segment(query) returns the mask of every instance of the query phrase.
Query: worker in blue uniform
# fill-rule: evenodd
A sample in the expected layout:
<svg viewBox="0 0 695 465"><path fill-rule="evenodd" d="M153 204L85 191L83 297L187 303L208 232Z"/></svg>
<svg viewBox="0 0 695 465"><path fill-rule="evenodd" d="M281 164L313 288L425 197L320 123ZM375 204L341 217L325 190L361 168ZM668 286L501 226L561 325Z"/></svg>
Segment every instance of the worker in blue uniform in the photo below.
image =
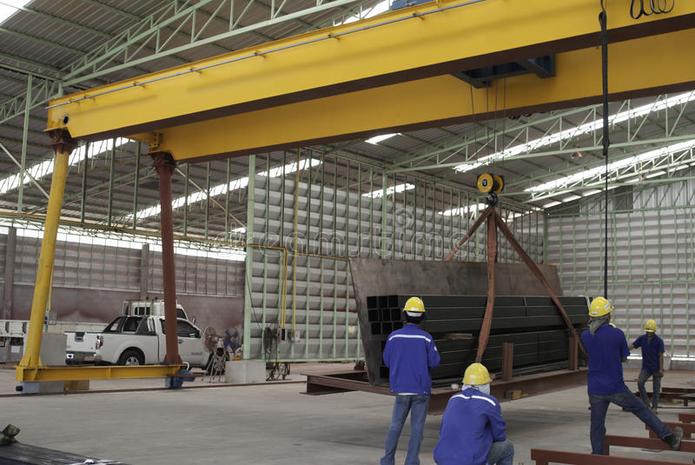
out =
<svg viewBox="0 0 695 465"><path fill-rule="evenodd" d="M655 320L650 319L645 322L644 328L646 333L636 339L631 346L631 349L641 348L642 356L642 366L638 381L638 387L642 401L648 406L650 405L645 386L647 381L651 376L653 379L653 391L651 408L654 413L657 413L660 396L661 385L661 381L664 375L663 360L664 350L664 342L656 333L657 325Z"/></svg>
<svg viewBox="0 0 695 465"><path fill-rule="evenodd" d="M389 369L390 390L396 395L391 424L385 443L385 453L380 462L381 465L394 465L396 448L404 424L409 413L411 417L411 433L405 465L420 465L419 452L422 440L431 390L431 379L429 370L438 366L441 361L433 337L419 326L425 319L425 305L419 297L410 297L404 306L403 311L406 323L402 328L393 332L388 336L383 355L385 364Z"/></svg>
<svg viewBox="0 0 695 465"><path fill-rule="evenodd" d="M590 437L593 454L604 454L605 420L609 404L613 403L634 414L674 450L679 450L683 432L679 426L671 430L639 399L631 392L624 382L622 364L627 358L629 354L626 338L622 331L610 323L614 307L605 297L597 297L590 303L589 314L589 327L581 333L581 340L588 357L588 391L591 409L591 422Z"/></svg>
<svg viewBox="0 0 695 465"><path fill-rule="evenodd" d="M440 438L434 450L434 459L437 465L513 465L514 445L506 438L506 424L502 416L500 405L496 398L490 395L491 378L486 367L479 363L473 363L465 370L462 390L450 398L443 414L440 430Z"/></svg>

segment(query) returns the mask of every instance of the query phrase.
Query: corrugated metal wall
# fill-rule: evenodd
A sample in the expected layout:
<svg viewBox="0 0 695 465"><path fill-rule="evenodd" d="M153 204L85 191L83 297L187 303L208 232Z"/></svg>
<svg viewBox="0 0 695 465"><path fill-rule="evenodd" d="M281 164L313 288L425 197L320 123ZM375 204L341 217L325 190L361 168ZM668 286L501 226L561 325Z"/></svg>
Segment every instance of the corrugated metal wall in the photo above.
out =
<svg viewBox="0 0 695 465"><path fill-rule="evenodd" d="M141 245L128 243L128 238L110 239L73 234L68 241L66 233L60 233L58 238L53 276L52 318L71 321L110 321L120 310L122 300L138 298L142 295L161 298L162 292L161 254L151 246L144 253ZM200 256L181 253L176 253L177 292L179 300L202 326L212 326L220 330L241 325L244 281L244 262L218 259L213 252L207 254L201 249ZM27 318L29 313L41 241L38 229L27 229L18 233L15 264L13 313L15 318ZM0 271L4 270L6 230L0 230ZM4 273L0 272L0 282L4 283Z"/></svg>
<svg viewBox="0 0 695 465"><path fill-rule="evenodd" d="M695 206L695 184L690 181L638 189L624 189L611 193L609 223L609 297L615 302L617 323L625 330L630 341L643 333L642 326L645 319L652 318L657 320L668 351L676 356L695 356L695 312L692 301L695 297ZM583 200L580 204L551 212L548 218L548 262L557 264L565 293L595 296L603 293L603 207L600 196Z"/></svg>
<svg viewBox="0 0 695 465"><path fill-rule="evenodd" d="M348 258L359 257L425 260L442 260L478 214L478 199L469 193L415 178L386 175L379 168L332 156L305 153L300 166L308 168L281 176L269 175L277 162L259 157L256 167L255 185L248 212L249 223L253 223L252 252L247 255L247 265L251 271L245 308L246 357L277 360L354 360L360 358L361 345ZM543 217L534 213L516 216L509 210L502 209L517 237L536 261L542 258ZM458 258L471 261L485 261L484 231L463 248ZM264 346L263 334L266 329L286 329L286 338ZM504 239L500 238L499 261L513 261L516 257ZM381 199L382 189L399 185L413 186ZM300 338L292 341L291 334L298 334Z"/></svg>

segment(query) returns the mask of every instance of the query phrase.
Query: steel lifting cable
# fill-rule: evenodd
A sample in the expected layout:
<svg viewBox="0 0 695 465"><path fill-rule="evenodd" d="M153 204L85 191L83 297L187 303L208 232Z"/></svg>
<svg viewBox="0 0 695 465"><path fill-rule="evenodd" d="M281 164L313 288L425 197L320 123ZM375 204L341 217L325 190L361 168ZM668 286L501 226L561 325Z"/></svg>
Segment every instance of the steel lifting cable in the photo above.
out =
<svg viewBox="0 0 695 465"><path fill-rule="evenodd" d="M607 14L605 6L605 0L601 0L601 12L599 15L599 21L601 29L602 83L602 89L603 133L602 138L603 154L605 162L605 171L604 175L605 179L604 194L605 209L604 220L604 297L608 299L608 219L609 197L608 188L609 168L608 157L610 142L609 138L608 95L608 43L607 20Z"/></svg>

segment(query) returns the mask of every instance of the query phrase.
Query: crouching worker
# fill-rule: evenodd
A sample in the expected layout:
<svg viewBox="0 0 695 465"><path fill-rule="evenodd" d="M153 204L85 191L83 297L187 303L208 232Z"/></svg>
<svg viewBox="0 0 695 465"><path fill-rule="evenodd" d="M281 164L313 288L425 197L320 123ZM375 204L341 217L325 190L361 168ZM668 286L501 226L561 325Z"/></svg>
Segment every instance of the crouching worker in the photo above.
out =
<svg viewBox="0 0 695 465"><path fill-rule="evenodd" d="M491 378L486 367L479 363L473 363L465 370L462 391L451 397L443 414L440 431L440 439L434 450L434 460L439 465L513 465L514 445L506 439L506 424L502 416L500 405L496 398L490 395Z"/></svg>
<svg viewBox="0 0 695 465"><path fill-rule="evenodd" d="M404 327L393 332L388 337L383 356L385 364L389 369L390 390L396 395L391 424L385 443L385 454L380 460L380 465L394 465L396 448L404 424L409 413L411 417L411 432L405 465L420 465L419 452L422 441L431 388L431 379L429 370L438 366L441 361L433 337L418 326L425 320L425 305L419 297L410 297L404 306L403 310L406 322Z"/></svg>

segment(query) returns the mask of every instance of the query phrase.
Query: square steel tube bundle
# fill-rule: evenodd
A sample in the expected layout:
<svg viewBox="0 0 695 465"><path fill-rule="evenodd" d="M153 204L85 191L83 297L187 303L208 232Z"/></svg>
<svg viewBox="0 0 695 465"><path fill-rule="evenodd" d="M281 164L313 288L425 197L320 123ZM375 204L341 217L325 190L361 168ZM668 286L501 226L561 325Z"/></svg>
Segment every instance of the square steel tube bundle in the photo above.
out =
<svg viewBox="0 0 695 465"><path fill-rule="evenodd" d="M388 383L388 373L383 365L382 352L388 333L402 325L401 308L408 296L419 296L423 298L427 311L427 319L423 328L433 334L442 358L442 364L432 372L434 386L446 385L460 377L468 364L475 361L475 351L486 302L486 263L458 262L379 260L356 258L350 261L368 377L371 384L382 385ZM514 344L512 365L516 374L541 372L560 367L566 368L571 357L569 333L562 319L541 285L528 271L524 264L498 263L496 267L496 291L499 296L495 303L490 341L483 360L493 372L501 370L503 365L503 344L510 343ZM556 268L548 265L539 265L544 276L565 307L575 328L582 326L587 320L587 299L583 297L563 297Z"/></svg>
<svg viewBox="0 0 695 465"><path fill-rule="evenodd" d="M499 372L503 365L503 343L513 343L513 367L529 373L547 370L549 365L560 363L565 367L569 356L569 338L562 319L549 297L531 296L502 296L496 298L489 343L482 362L492 372ZM434 386L445 385L460 378L468 365L475 361L475 352L486 303L486 296L421 295L427 309L427 318L422 328L433 335L441 356L441 364L431 372ZM389 296L369 296L367 308L370 332L362 337L373 347L380 343L381 351L372 351L371 356L381 358L389 333L404 326L401 309L410 295L393 295ZM568 312L573 324L578 327L586 323L587 301L582 297L560 297L561 302ZM380 385L388 381L388 369L380 359L379 372L374 381ZM377 361L368 365L375 366Z"/></svg>

